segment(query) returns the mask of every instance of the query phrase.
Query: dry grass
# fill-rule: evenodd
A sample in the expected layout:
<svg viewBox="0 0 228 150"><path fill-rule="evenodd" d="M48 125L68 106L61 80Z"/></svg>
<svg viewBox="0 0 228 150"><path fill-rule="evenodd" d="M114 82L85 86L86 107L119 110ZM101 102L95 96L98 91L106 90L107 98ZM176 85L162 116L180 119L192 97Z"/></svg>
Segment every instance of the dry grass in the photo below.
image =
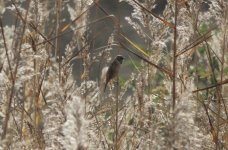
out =
<svg viewBox="0 0 228 150"><path fill-rule="evenodd" d="M115 150L156 149L186 149L190 150L203 149L215 149L219 150L228 149L228 118L227 101L228 65L227 25L228 3L224 0L218 0L210 1L206 11L204 0L195 1L189 0L169 0L164 12L159 15L153 12L154 0L146 0L142 2L135 0L124 0L125 5L131 6L132 10L131 15L124 18L125 26L120 13L115 14L104 5L105 1L92 1L88 0L68 1L58 0L54 1L28 0L23 2L12 0L0 7L1 16L0 21L1 34L0 43L0 132L1 138L0 149L111 149ZM104 63L108 64L119 53L126 57L119 76L114 84L109 84L108 90L104 93L102 89L102 80L99 75ZM127 23L129 29L134 30L138 37L132 37L124 28ZM14 23L10 26L4 18L6 14L12 17ZM123 3L116 2L112 5L119 11ZM105 31L110 32L106 39ZM103 42L98 40L104 38Z"/></svg>

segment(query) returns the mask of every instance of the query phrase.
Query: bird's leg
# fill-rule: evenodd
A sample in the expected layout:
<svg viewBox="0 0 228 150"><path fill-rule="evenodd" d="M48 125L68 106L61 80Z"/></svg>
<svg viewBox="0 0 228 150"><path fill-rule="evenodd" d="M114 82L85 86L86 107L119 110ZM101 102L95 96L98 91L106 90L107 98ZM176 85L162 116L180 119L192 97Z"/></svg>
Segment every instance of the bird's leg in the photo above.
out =
<svg viewBox="0 0 228 150"><path fill-rule="evenodd" d="M116 87L118 86L118 82L119 82L117 77L116 77L111 81L115 83L113 84L117 86Z"/></svg>

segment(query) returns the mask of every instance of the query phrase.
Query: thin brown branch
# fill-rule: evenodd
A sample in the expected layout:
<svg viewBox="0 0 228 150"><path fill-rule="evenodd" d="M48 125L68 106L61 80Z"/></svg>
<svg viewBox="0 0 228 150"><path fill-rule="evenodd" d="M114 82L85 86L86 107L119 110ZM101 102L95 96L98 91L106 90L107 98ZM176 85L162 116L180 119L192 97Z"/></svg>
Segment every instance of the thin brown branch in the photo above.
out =
<svg viewBox="0 0 228 150"><path fill-rule="evenodd" d="M2 22L2 18L0 18L0 22L1 30L2 35L4 44L6 56L8 64L11 77L11 80L13 80L13 75L12 68L10 62L10 60L8 52L8 48L6 42L4 31L3 23Z"/></svg>
<svg viewBox="0 0 228 150"><path fill-rule="evenodd" d="M177 58L178 56L183 54L193 48L207 40L213 36L211 35L207 35L210 33L211 33L212 30L217 29L214 27L212 28L207 32L203 35L198 38L190 44L181 50L179 50L179 51L176 55Z"/></svg>
<svg viewBox="0 0 228 150"><path fill-rule="evenodd" d="M210 112L214 114L218 117L225 123L227 123L228 121L228 120L225 119L221 116L217 114L219 113L216 113L213 109L208 106L206 107L209 111L210 109ZM199 100L201 99L196 98L197 101L201 103L204 107L206 106L204 102L204 100Z"/></svg>
<svg viewBox="0 0 228 150"><path fill-rule="evenodd" d="M176 67L177 59L176 55L177 51L177 27L176 29L177 25L177 17L178 13L177 6L177 0L175 0L175 10L174 23L174 27L175 25L173 39L174 40L173 47L173 76L172 80L173 78L172 90L172 94L173 102L172 107L173 111L174 111L176 103Z"/></svg>
<svg viewBox="0 0 228 150"><path fill-rule="evenodd" d="M7 133L9 118L10 120L10 113L11 105L15 90L15 81L16 77L19 64L20 59L20 55L22 44L23 36L25 32L26 24L25 22L22 29L22 31L20 41L20 43L18 53L16 61L16 67L15 67L12 81L12 85L9 99L7 105L5 119L3 123L3 126L2 139L4 139ZM25 20L27 20L28 12L31 0L29 0L27 4L27 8L25 16ZM17 12L18 14L19 12L19 11L13 0L11 0L12 4L14 5Z"/></svg>
<svg viewBox="0 0 228 150"><path fill-rule="evenodd" d="M139 55L135 52L129 49L126 45L121 42L120 41L120 46L122 46L124 50L126 50L131 53L133 54L144 61L156 68L162 72L166 74L171 78L173 78L173 74L167 69L161 67L153 63L147 59L142 56Z"/></svg>
<svg viewBox="0 0 228 150"><path fill-rule="evenodd" d="M56 38L55 41L55 59L57 63L58 61L58 70L59 84L61 81L61 54L60 45L59 38ZM57 36L59 35L60 27L60 20L61 14L62 0L56 0L56 22L55 35Z"/></svg>
<svg viewBox="0 0 228 150"><path fill-rule="evenodd" d="M35 46L37 46L47 43L45 42L49 42L55 40L55 39L60 37L64 35L80 29L83 28L87 27L93 24L108 18L112 18L110 19L115 20L115 16L113 15L108 15L110 16L106 16L99 19L93 21L85 25L81 26L78 27L73 30L66 31L55 36L51 38L47 39L44 41L36 44ZM32 48L30 47L26 47L28 48L24 48L23 51Z"/></svg>
<svg viewBox="0 0 228 150"><path fill-rule="evenodd" d="M28 21L24 19L21 15L20 11L18 9L17 11L17 15L16 13L18 19L19 17L20 19L23 23L29 25L35 32L36 30L36 34L37 33L47 42L53 47L55 47L46 37L44 34L39 31L35 25L31 22L26 22Z"/></svg>
<svg viewBox="0 0 228 150"><path fill-rule="evenodd" d="M224 84L227 84L228 83L228 79L225 79L225 80L221 82L207 87L199 89L192 91L194 93L201 91L207 90L213 88L220 86Z"/></svg>
<svg viewBox="0 0 228 150"><path fill-rule="evenodd" d="M207 40L211 38L213 36L211 35L207 37L206 37L203 39L199 41L198 41L189 47L183 48L186 50L182 50L177 53L176 57L177 57L185 53L195 47Z"/></svg>
<svg viewBox="0 0 228 150"><path fill-rule="evenodd" d="M37 33L48 43L53 47L55 48L55 47L48 39L44 34L39 31L35 25L31 22L30 24L29 22L30 27L34 28L32 29L36 31L36 33Z"/></svg>
<svg viewBox="0 0 228 150"><path fill-rule="evenodd" d="M76 18L66 25L65 25L61 28L61 32L63 32L67 30L70 26L78 20L85 14L86 14L86 12L90 10L93 5L94 7L94 1L93 4L89 5L91 6L89 7L78 16Z"/></svg>
<svg viewBox="0 0 228 150"><path fill-rule="evenodd" d="M74 54L67 60L63 63L62 67L63 67L67 64L81 52L89 45L96 39L97 39L98 36L102 34L104 30L100 32L99 32L93 36L93 37L90 42L88 42L79 50Z"/></svg>
<svg viewBox="0 0 228 150"><path fill-rule="evenodd" d="M105 135L105 133L101 128L102 124L101 126L99 126L99 122L97 116L94 112L92 112L92 116L96 117L95 118L96 123L97 127L97 130L101 132L104 138L106 144L109 148L109 145L107 139Z"/></svg>
<svg viewBox="0 0 228 150"><path fill-rule="evenodd" d="M119 78L117 75L117 80L116 95L116 104L115 108L116 106L115 115L115 150L118 150L118 142L119 136L118 138L119 130L118 124L119 116L118 118L119 106Z"/></svg>
<svg viewBox="0 0 228 150"><path fill-rule="evenodd" d="M164 24L165 25L174 29L177 27L174 25L174 24L167 21L163 19L151 11L146 8L138 2L135 0L131 0L134 2L143 9L149 13L156 18L163 22Z"/></svg>
<svg viewBox="0 0 228 150"><path fill-rule="evenodd" d="M213 137L214 137L215 133L214 135L215 130L211 119L206 105L205 103L202 103L207 116L209 123L210 127L210 131Z"/></svg>
<svg viewBox="0 0 228 150"><path fill-rule="evenodd" d="M223 81L224 72L225 56L225 52L227 49L227 45L226 47L227 43L227 29L226 31L227 27L227 24L228 10L227 8L225 8L224 15L224 30L223 28L224 32L223 39L222 49L222 53L221 57L222 55L221 62L221 72L220 81ZM224 107L225 113L228 120L228 113L226 104L223 98L221 99L222 101L222 103ZM220 88L222 89L222 85Z"/></svg>

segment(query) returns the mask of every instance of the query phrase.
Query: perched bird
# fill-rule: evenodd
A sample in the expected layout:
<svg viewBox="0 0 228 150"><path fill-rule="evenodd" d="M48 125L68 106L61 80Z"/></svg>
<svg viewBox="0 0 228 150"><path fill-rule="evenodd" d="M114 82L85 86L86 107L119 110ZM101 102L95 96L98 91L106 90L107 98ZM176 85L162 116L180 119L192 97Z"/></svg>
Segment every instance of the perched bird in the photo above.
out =
<svg viewBox="0 0 228 150"><path fill-rule="evenodd" d="M123 61L124 57L121 55L117 55L116 57L110 65L107 70L106 75L106 79L105 83L104 92L105 92L107 85L111 79L115 78L118 74L120 69L120 67Z"/></svg>

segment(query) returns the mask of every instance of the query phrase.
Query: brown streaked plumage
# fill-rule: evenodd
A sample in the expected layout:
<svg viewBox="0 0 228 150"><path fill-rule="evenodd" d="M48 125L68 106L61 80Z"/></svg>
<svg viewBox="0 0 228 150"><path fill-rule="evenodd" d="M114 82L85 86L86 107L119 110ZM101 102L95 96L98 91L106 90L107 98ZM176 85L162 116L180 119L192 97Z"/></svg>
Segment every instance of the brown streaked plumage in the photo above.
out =
<svg viewBox="0 0 228 150"><path fill-rule="evenodd" d="M115 78L118 74L120 69L120 67L123 61L124 57L121 55L117 55L116 57L110 65L107 71L106 75L106 79L105 83L104 92L105 92L107 85L111 79Z"/></svg>

